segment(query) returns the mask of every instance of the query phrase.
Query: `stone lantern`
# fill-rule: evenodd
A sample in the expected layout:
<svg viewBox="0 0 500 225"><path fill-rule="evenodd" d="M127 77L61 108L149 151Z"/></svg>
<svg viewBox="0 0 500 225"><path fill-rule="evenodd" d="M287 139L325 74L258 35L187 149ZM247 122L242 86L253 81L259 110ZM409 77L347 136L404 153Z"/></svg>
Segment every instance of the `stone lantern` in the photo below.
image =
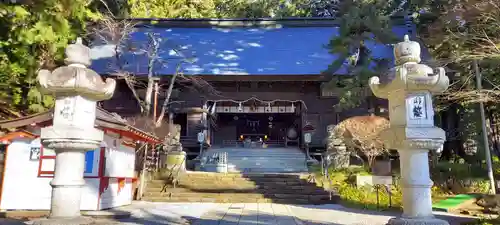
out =
<svg viewBox="0 0 500 225"><path fill-rule="evenodd" d="M432 182L429 173L429 163L428 154L429 150L436 150L441 147L445 140L445 132L441 129L434 126L434 113L432 101L432 94L444 92L449 87L449 80L444 69L440 67L435 70L428 66L420 63L420 46L418 42L410 41L406 34L403 41L395 45L394 52L396 65L393 69L387 82L380 82L379 77L372 77L369 81L369 85L375 96L389 100L389 107L390 127L379 134L381 138L389 149L398 149L400 158L403 198L403 214L401 218L392 218L388 224L448 224L447 222L433 217L431 195Z"/></svg>
<svg viewBox="0 0 500 225"><path fill-rule="evenodd" d="M51 206L49 220L39 222L43 224L83 224L88 223L87 218L82 218L80 212L81 188L85 183L83 178L85 158L85 152L99 148L103 139L103 131L95 129L96 109L96 102L112 98L116 85L115 80L108 78L104 82L98 73L86 67L91 65L90 50L87 46L83 45L80 37L75 44L70 44L65 51L65 66L60 67L51 72L47 70L40 70L37 79L43 92L54 95L56 99L52 126L41 129L41 139L44 147L52 149L56 152L55 169L54 177L50 183L52 187Z"/></svg>

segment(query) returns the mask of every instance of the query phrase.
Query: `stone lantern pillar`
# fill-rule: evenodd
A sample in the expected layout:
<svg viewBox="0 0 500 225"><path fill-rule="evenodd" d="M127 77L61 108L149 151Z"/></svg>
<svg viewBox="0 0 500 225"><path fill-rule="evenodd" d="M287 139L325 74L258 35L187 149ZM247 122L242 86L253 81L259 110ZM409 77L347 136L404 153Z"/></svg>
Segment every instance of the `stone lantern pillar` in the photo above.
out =
<svg viewBox="0 0 500 225"><path fill-rule="evenodd" d="M55 169L54 177L50 183L52 187L51 206L49 219L40 223L44 224L54 222L61 224L72 224L89 223L80 215L81 188L85 183L83 178L84 170L85 152L99 148L103 138L103 131L95 129L96 109L96 102L112 98L116 85L115 80L108 78L104 82L98 73L86 67L91 65L90 50L87 46L83 45L80 37L75 44L70 44L65 51L65 66L60 67L51 72L47 70L40 70L37 79L43 92L54 95L56 99L53 118L53 126L42 128L41 133L41 139L44 147L52 149L56 152Z"/></svg>
<svg viewBox="0 0 500 225"><path fill-rule="evenodd" d="M443 92L449 87L449 80L444 69L440 67L435 70L424 64L420 64L420 46L418 42L410 41L406 34L403 41L395 45L394 52L396 65L391 72L386 82L380 82L379 77L372 77L369 81L369 85L375 95L380 98L388 99L389 103L390 128L381 132L380 136L388 148L398 150L400 158L403 198L403 214L401 218L393 218L387 223L392 225L401 224L448 224L448 222L434 218L432 211L431 190L433 183L430 178L428 154L429 150L436 150L441 147L445 140L445 132L441 129L434 126L434 113L432 101L432 94Z"/></svg>

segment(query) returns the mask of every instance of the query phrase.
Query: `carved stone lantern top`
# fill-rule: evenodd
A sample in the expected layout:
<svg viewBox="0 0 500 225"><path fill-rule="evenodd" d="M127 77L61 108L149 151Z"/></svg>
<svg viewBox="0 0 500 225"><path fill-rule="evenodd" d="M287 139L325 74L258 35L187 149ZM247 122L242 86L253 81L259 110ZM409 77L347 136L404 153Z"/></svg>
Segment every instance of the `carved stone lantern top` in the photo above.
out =
<svg viewBox="0 0 500 225"><path fill-rule="evenodd" d="M424 64L420 64L421 60L420 55L421 48L418 42L410 41L409 36L405 34L404 41L399 43L394 46L395 67L390 70L387 81L382 83L378 77L372 77L369 81L369 85L375 96L389 100L389 107L390 127L379 134L381 138L389 148L400 149L436 149L445 141L445 134L443 130L434 126L434 112L432 100L432 95L436 93L440 93L446 90L449 85L449 80L445 73L444 68L439 67L434 70L430 67Z"/></svg>
<svg viewBox="0 0 500 225"><path fill-rule="evenodd" d="M90 66L91 65L91 61L90 48L84 45L83 44L82 40L79 36L74 44L72 44L68 45L65 51L65 55L66 55L65 61L66 65L76 64L80 64L85 66L86 67Z"/></svg>
<svg viewBox="0 0 500 225"><path fill-rule="evenodd" d="M52 71L42 69L38 73L37 79L41 87L42 91L48 94L52 94L58 96L81 96L87 99L95 101L100 101L110 99L113 95L116 85L115 79L107 78L104 82L98 73L86 67L91 65L90 49L87 46L83 45L81 38L77 38L76 42L68 46L65 51L65 60L66 66L59 67Z"/></svg>
<svg viewBox="0 0 500 225"><path fill-rule="evenodd" d="M449 85L449 80L443 67L439 67L434 70L430 67L424 64L418 64L421 60L420 55L421 48L418 42L410 41L408 35L405 35L404 41L395 45L394 52L396 67L391 70L389 75L392 79L385 83L381 83L379 77L372 77L369 81L369 85L373 92L377 97L386 99L390 98L390 93L398 92L400 97L402 91L406 93L414 92L427 91L431 93L440 93L446 90Z"/></svg>
<svg viewBox="0 0 500 225"><path fill-rule="evenodd" d="M414 41L410 41L409 37L410 36L406 35L404 37L404 41L396 44L394 48L394 54L396 61L396 65L401 65L408 62L419 63L421 62L420 53L421 55L421 50L420 45L419 43Z"/></svg>

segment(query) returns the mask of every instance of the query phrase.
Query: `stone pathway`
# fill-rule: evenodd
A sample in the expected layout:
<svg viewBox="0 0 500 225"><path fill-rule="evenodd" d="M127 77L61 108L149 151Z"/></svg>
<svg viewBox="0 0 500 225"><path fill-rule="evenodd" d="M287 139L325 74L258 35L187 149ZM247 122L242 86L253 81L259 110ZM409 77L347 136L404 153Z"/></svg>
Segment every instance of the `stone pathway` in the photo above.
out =
<svg viewBox="0 0 500 225"><path fill-rule="evenodd" d="M301 224L293 214L287 205L278 204L252 203L253 204L245 203L246 204L240 203L236 204L222 204L216 209L205 214L199 219L195 219L192 224L195 225L223 225L237 225L265 224L288 225L299 225Z"/></svg>
<svg viewBox="0 0 500 225"><path fill-rule="evenodd" d="M339 205L330 204L328 205L293 205L262 203L230 203L226 204L204 203L163 203L137 202L132 205L122 209L132 212L132 219L120 220L122 224L163 224L182 225L186 224L197 225L253 225L257 224L268 225L361 225L385 225L390 218L400 215L397 213L378 212L349 209ZM472 220L471 217L462 216L443 213L436 213L439 218L449 221L450 225L459 225L460 223Z"/></svg>
<svg viewBox="0 0 500 225"><path fill-rule="evenodd" d="M134 202L132 205L113 210L131 213L131 218L111 220L101 219L97 220L95 225L109 225L114 224L137 225L159 225L163 224L170 225L254 225L258 224L265 225L385 225L390 218L398 215L398 213L387 213L350 209L337 205L332 204L326 205L295 205L260 203L234 203L230 204L202 203L172 203ZM454 215L443 213L436 213L439 218L447 220L452 225L459 225L463 222L472 220L474 218L464 216ZM0 220L0 224L13 225L25 224L21 222Z"/></svg>

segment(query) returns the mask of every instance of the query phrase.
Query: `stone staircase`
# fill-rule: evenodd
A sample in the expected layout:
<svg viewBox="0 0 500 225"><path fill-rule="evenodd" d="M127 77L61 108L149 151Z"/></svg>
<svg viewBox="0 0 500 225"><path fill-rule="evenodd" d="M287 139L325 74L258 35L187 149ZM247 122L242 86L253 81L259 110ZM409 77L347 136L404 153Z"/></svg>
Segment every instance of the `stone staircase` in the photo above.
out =
<svg viewBox="0 0 500 225"><path fill-rule="evenodd" d="M297 148L275 148L212 148L205 152L205 155L211 155L218 152L227 152L228 172L237 173L298 173L309 172L306 163L306 156L304 152Z"/></svg>
<svg viewBox="0 0 500 225"><path fill-rule="evenodd" d="M175 189L168 181L162 180L153 180L148 183L142 200L148 201L171 202L206 202L229 203L276 203L299 204L321 204L334 203L338 202L338 195L333 194L330 201L330 193L319 187L312 181L308 181L308 174L252 174L230 173L226 174L218 173L196 172L187 172L180 178L179 183Z"/></svg>

